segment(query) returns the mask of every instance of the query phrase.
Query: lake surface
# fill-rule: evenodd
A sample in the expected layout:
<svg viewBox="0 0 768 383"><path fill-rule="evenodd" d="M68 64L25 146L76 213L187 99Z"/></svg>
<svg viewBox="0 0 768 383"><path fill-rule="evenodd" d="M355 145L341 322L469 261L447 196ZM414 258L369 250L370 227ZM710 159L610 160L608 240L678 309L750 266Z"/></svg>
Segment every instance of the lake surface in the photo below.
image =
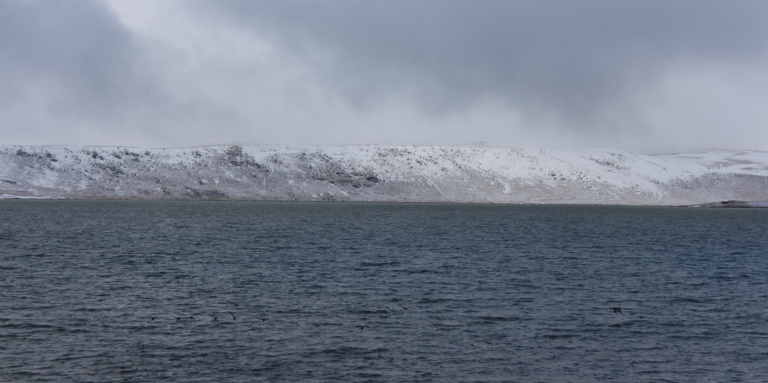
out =
<svg viewBox="0 0 768 383"><path fill-rule="evenodd" d="M209 202L71 201L4 201L0 201L0 381L9 382L249 382L258 381L281 382L523 382L664 381L685 382L768 381L768 209L712 209L637 207Z"/></svg>

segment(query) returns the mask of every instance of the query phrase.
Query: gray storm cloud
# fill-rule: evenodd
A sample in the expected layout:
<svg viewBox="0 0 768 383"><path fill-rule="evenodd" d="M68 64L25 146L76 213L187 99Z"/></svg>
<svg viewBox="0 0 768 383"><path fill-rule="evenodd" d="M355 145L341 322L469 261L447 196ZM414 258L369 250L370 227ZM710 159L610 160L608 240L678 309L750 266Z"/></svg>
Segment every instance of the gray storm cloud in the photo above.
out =
<svg viewBox="0 0 768 383"><path fill-rule="evenodd" d="M483 140L502 145L539 146L607 146L648 152L714 147L768 147L768 22L767 1L647 1L637 2L593 1L503 2L433 1L144 1L127 2L105 1L4 1L0 5L0 107L1 141L10 144L104 144L154 146L182 146L227 143L346 144L352 143L459 144Z"/></svg>
<svg viewBox="0 0 768 383"><path fill-rule="evenodd" d="M15 135L21 137L32 136L40 137L46 133L56 135L72 124L103 124L119 116L124 108L134 102L141 90L141 84L133 72L134 59L140 51L132 45L130 36L102 4L84 1L33 2L3 1L0 5L0 72L3 79L0 83L0 122L3 131L2 140L9 144Z"/></svg>
<svg viewBox="0 0 768 383"><path fill-rule="evenodd" d="M329 68L329 79L347 91L352 99L372 97L393 87L418 87L426 105L454 107L469 103L486 93L503 96L510 104L551 109L571 117L590 115L619 94L631 91L670 62L681 59L750 61L765 58L768 41L768 3L761 1L726 3L719 1L650 1L634 2L600 1L489 1L473 2L450 0L398 1L281 1L217 1L215 11L226 13L228 17L264 33L274 33L299 54L310 50L317 44L331 51L336 58Z"/></svg>

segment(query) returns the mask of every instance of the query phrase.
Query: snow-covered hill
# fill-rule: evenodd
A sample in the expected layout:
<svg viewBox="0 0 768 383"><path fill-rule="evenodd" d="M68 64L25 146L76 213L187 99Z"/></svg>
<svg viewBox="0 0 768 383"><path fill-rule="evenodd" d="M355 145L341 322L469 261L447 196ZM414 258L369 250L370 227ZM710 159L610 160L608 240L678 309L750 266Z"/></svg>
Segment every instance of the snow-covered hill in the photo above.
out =
<svg viewBox="0 0 768 383"><path fill-rule="evenodd" d="M520 203L661 205L695 204L726 200L768 200L768 152L720 151L652 156L613 150L524 149L488 146L372 146L305 147L267 146L222 146L181 149L149 149L91 146L0 146L0 195L7 197L170 199L302 201L475 202Z"/></svg>

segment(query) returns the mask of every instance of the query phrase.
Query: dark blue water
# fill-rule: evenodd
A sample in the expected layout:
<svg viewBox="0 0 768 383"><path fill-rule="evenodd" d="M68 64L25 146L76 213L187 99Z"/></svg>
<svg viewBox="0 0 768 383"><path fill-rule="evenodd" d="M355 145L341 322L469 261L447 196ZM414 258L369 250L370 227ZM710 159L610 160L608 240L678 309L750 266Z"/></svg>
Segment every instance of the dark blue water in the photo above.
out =
<svg viewBox="0 0 768 383"><path fill-rule="evenodd" d="M683 382L768 381L768 210L545 206L384 204L74 201L0 201L0 382L156 382L322 382L326 381L375 382L518 382L668 381ZM621 307L622 315L609 308Z"/></svg>

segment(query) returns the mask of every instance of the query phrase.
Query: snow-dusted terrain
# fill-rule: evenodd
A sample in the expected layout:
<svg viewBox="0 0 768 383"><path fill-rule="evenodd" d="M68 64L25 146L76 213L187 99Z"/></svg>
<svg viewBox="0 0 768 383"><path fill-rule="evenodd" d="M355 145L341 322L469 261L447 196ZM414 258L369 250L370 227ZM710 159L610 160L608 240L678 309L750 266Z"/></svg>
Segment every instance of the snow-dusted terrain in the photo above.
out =
<svg viewBox="0 0 768 383"><path fill-rule="evenodd" d="M720 151L652 156L613 150L524 149L492 146L371 146L308 147L266 146L222 146L179 149L150 149L92 146L0 146L0 196L7 198L101 198L302 201L461 202L659 205L699 204L727 200L768 200L768 153L751 151Z"/></svg>

